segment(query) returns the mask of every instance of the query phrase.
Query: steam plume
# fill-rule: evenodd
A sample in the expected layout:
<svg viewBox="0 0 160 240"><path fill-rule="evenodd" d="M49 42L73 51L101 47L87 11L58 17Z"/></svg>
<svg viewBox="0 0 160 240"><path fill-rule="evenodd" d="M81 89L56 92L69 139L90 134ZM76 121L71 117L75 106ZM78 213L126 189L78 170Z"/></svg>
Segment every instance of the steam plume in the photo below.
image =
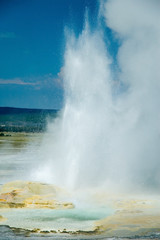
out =
<svg viewBox="0 0 160 240"><path fill-rule="evenodd" d="M118 51L117 59L119 70L116 81L121 83L124 87L124 91L120 90L116 96L112 94L114 89L117 87L111 76L111 56L109 56L103 36L102 29L91 32L87 23L81 35L77 38L70 33L67 39L66 49L64 58L65 62L63 69L63 75L65 90L65 105L59 118L54 123L49 126L49 136L44 140L41 158L46 160L44 166L48 165L48 167L42 171L38 171L40 176L44 180L51 181L58 184L65 184L69 187L75 188L85 186L120 186L127 189L134 188L158 188L160 184L160 180L159 176L160 172L159 160L160 154L160 129L159 125L160 115L159 109L160 99L160 73L159 69L160 55L160 18L159 11L160 5L158 0L109 0L101 2L101 14L105 17L106 25L115 33L115 37L121 41L121 45Z"/></svg>

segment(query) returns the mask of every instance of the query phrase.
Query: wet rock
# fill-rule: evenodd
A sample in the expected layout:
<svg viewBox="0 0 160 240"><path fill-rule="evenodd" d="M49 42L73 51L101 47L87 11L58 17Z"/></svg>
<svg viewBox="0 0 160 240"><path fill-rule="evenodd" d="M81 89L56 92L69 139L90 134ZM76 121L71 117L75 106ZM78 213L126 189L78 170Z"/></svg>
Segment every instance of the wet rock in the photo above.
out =
<svg viewBox="0 0 160 240"><path fill-rule="evenodd" d="M33 233L39 233L40 231L40 229L35 228L29 232Z"/></svg>
<svg viewBox="0 0 160 240"><path fill-rule="evenodd" d="M50 231L44 230L39 232L42 234L46 234L50 233Z"/></svg>

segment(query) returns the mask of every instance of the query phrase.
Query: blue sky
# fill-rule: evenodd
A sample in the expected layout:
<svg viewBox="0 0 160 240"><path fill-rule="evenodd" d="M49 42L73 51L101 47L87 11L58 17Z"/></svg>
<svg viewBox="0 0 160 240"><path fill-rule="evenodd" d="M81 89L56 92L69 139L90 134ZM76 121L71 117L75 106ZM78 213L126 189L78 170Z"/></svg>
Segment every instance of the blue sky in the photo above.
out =
<svg viewBox="0 0 160 240"><path fill-rule="evenodd" d="M63 57L65 46L65 37L64 30L66 26L73 29L77 34L80 33L83 27L85 10L88 6L91 18L93 20L97 10L97 1L93 0L10 0L1 0L0 3L0 106L8 106L34 108L43 108L60 109L63 103L63 89L62 85L58 79L58 74L63 64Z"/></svg>
<svg viewBox="0 0 160 240"><path fill-rule="evenodd" d="M6 106L34 108L60 109L63 104L63 87L59 79L58 74L61 70L65 48L65 27L72 29L77 35L81 33L84 25L84 18L86 9L88 9L89 19L91 27L96 25L97 21L98 4L98 0L1 0L0 3L0 106ZM114 40L112 31L107 28L105 30L106 41L110 40L110 51L113 56L116 52L117 44Z"/></svg>

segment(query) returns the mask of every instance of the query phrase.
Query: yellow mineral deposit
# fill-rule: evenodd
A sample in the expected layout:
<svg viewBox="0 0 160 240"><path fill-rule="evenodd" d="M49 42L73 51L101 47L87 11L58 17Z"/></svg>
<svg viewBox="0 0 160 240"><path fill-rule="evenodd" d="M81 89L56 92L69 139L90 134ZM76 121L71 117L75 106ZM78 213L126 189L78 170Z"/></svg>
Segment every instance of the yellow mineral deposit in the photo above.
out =
<svg viewBox="0 0 160 240"><path fill-rule="evenodd" d="M6 220L7 220L7 219L0 215L0 222L2 222Z"/></svg>
<svg viewBox="0 0 160 240"><path fill-rule="evenodd" d="M74 208L73 204L69 202L65 202L58 200L62 197L61 196L67 194L63 190L53 185L45 184L37 182L15 181L14 182L10 182L2 186L0 190L0 208L40 208L59 209L63 209Z"/></svg>
<svg viewBox="0 0 160 240"><path fill-rule="evenodd" d="M99 234L103 234L107 237L133 237L136 235L143 236L154 233L160 232L160 198L156 196L136 196L112 194L103 192L98 194L94 193L89 195L95 205L103 206L104 210L108 208L113 210L108 216L102 219L93 221L87 228L83 226L83 221L79 222L79 228L70 228L69 217L66 223L69 229L68 231L66 226L54 228L56 223L56 222L50 222L50 228L47 223L48 228L33 222L34 227L27 225L29 230L40 229L36 232L47 231L51 233L56 230L57 232L73 234L87 234L91 235ZM41 209L40 217L46 219L46 213L49 214L49 220L52 216L54 221L54 216L58 216L54 211L51 213L45 211L60 210L75 209L73 203L66 201L62 201L67 195L66 191L53 185L36 182L18 181L10 182L2 186L0 190L0 208L1 212L4 217L0 215L1 226L5 220L8 225L16 228L20 226L16 223L16 225L12 219L15 210L15 219L17 213L20 214L24 213L19 211L20 208L26 210L25 214L33 209ZM60 218L65 216L65 211L63 216L60 215ZM36 214L35 210L31 214ZM6 212L10 212L12 214L6 214Z"/></svg>
<svg viewBox="0 0 160 240"><path fill-rule="evenodd" d="M154 197L152 200L152 197L143 198L137 197L137 199L126 196L125 195L123 199L122 196L119 198L117 197L112 199L113 208L115 209L115 213L112 215L107 217L107 218L99 220L95 222L95 226L99 231L104 233L105 231L105 235L109 237L111 236L120 237L132 237L138 234L141 235L145 235L149 233L158 232L160 231L160 199Z"/></svg>

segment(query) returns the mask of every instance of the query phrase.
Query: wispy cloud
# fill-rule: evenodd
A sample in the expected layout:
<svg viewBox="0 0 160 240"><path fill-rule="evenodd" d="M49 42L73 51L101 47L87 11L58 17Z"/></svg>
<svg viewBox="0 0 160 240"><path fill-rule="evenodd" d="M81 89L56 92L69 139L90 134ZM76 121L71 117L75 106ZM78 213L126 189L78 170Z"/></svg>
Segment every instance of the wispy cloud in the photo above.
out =
<svg viewBox="0 0 160 240"><path fill-rule="evenodd" d="M0 39L12 39L16 38L16 34L13 32L0 32Z"/></svg>
<svg viewBox="0 0 160 240"><path fill-rule="evenodd" d="M0 84L7 85L8 84L23 85L30 85L34 86L39 84L39 82L26 82L19 78L15 78L11 79L0 79Z"/></svg>
<svg viewBox="0 0 160 240"><path fill-rule="evenodd" d="M22 77L12 78L8 79L0 78L0 85L24 85L24 86L26 85L35 87L36 89L47 88L52 88L54 87L59 88L63 88L63 83L61 75L61 73L58 73L57 76L54 76L54 75L50 73L42 76L35 76L20 78Z"/></svg>

